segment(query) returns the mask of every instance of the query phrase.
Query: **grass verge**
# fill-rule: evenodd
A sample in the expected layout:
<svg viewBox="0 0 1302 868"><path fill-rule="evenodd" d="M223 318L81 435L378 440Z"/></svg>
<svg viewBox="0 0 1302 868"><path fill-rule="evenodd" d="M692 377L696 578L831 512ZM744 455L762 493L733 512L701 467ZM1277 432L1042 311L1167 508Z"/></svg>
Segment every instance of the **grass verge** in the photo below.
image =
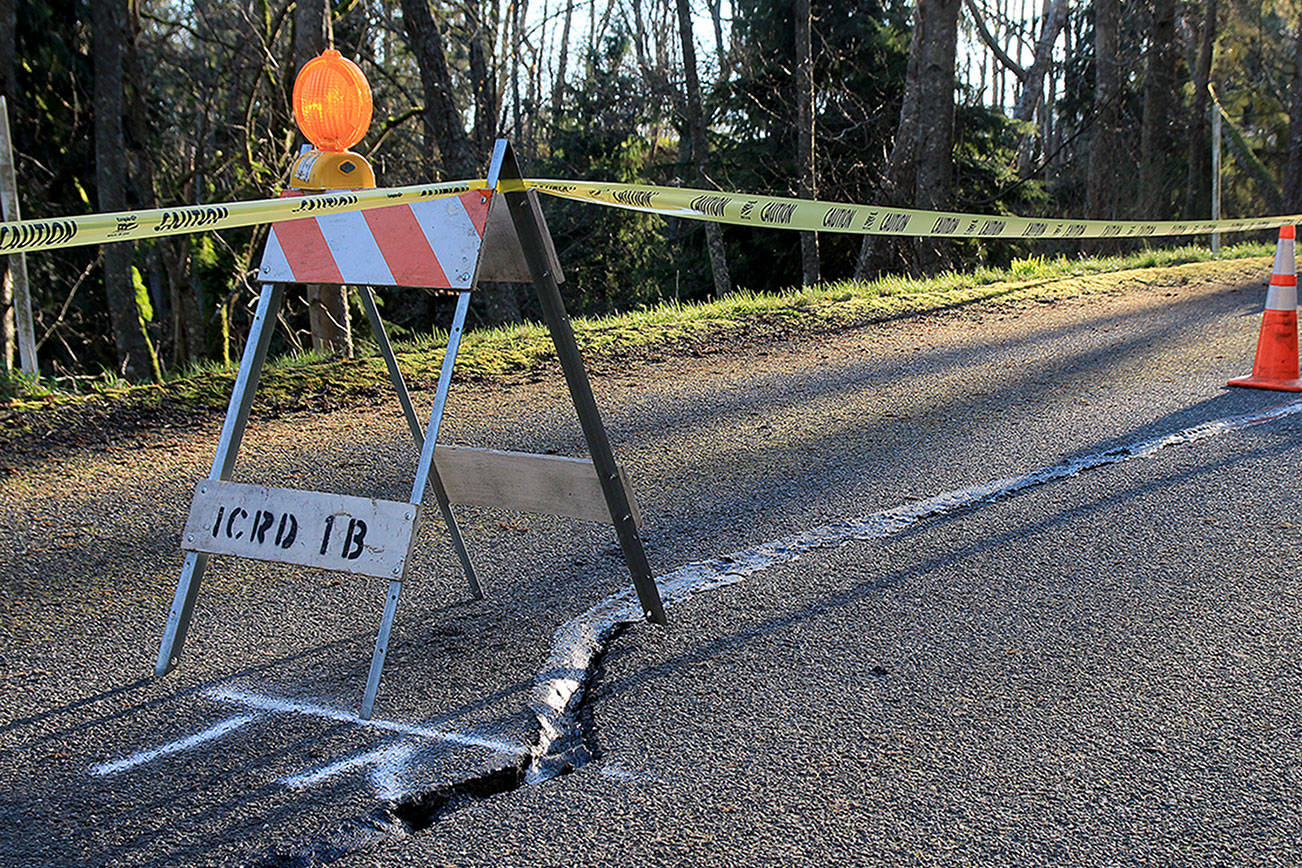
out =
<svg viewBox="0 0 1302 868"><path fill-rule="evenodd" d="M1243 244L1223 249L1215 262L1206 248L1194 246L1146 251L1120 256L1075 259L1031 257L1015 261L1008 269L985 268L924 279L887 277L867 283L839 282L774 294L739 292L702 304L668 304L611 316L576 319L575 335L590 365L598 369L649 355L692 354L721 341L756 340L856 326L900 316L940 311L995 299L1014 301L1069 297L1094 292L1118 292L1172 280L1241 278L1268 266L1272 248L1265 244ZM69 445L108 438L153 423L180 425L224 411L236 373L233 368L206 366L159 384L133 386L107 379L87 394L70 394L13 374L0 387L0 453L35 456ZM326 410L388 398L391 387L382 361L371 347L352 360L288 357L268 361L254 406L254 414L265 415L304 409ZM467 332L455 368L459 378L506 381L536 376L555 358L545 327L535 323ZM441 364L445 335L435 334L394 346L411 389L430 389Z"/></svg>

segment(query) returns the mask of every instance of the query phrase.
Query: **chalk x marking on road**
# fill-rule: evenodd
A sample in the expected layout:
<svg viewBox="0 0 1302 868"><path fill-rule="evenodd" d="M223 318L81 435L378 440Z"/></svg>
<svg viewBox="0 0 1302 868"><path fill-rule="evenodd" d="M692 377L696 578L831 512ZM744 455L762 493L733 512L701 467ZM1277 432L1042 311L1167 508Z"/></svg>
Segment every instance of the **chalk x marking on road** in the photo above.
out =
<svg viewBox="0 0 1302 868"><path fill-rule="evenodd" d="M313 771L281 779L283 784L295 789L305 789L319 785L343 774L368 767L372 768L370 779L379 797L391 800L398 799L410 793L406 783L408 779L407 771L419 745L413 741L402 741L370 751L351 756Z"/></svg>
<svg viewBox="0 0 1302 868"><path fill-rule="evenodd" d="M208 690L206 696L214 700L243 706L254 713L234 716L195 734L116 760L91 767L92 776L108 776L144 765L163 757L189 751L273 714L299 715L358 725L402 737L390 744L347 757L320 768L283 778L283 783L295 789L317 786L345 773L371 767L370 778L380 798L394 799L406 794L403 785L411 760L422 743L439 742L484 749L516 758L526 754L525 746L405 722L379 719L363 720L356 713L333 707L224 687Z"/></svg>
<svg viewBox="0 0 1302 868"><path fill-rule="evenodd" d="M1191 443L1302 413L1302 400L1243 415L1209 421L1158 437L1137 441L1116 448L1068 460L1021 475L999 479L966 489L954 490L878 512L829 524L709 560L687 564L656 579L666 607L707 591L741 581L764 569L798 560L803 554L821 548L834 548L856 540L880 539L896 535L921 521L1008 497L1021 491L1104 466L1149 457L1166 448ZM540 761L572 722L570 711L583 686L592 663L618 625L641 620L641 609L628 590L612 595L554 632L553 650L536 681L530 704L541 729L528 779L533 782L550 778L554 773Z"/></svg>

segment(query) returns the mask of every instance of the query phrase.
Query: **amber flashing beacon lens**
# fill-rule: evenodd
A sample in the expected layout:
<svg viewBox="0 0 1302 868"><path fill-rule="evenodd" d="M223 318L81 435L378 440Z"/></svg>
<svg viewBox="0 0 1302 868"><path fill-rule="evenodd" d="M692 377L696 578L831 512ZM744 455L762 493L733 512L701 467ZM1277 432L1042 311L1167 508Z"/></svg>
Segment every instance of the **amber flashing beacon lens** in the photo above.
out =
<svg viewBox="0 0 1302 868"><path fill-rule="evenodd" d="M370 87L361 69L334 49L327 49L324 53L305 64L295 80L292 97L295 119L304 136L320 151L343 152L361 140L369 127L372 115L372 99Z"/></svg>

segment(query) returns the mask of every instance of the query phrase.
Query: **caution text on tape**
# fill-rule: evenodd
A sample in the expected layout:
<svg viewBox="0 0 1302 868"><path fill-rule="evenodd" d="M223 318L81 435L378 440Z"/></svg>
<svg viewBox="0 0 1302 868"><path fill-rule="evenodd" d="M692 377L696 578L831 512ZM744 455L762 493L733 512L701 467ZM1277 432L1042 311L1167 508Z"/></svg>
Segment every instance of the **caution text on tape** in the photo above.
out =
<svg viewBox="0 0 1302 868"><path fill-rule="evenodd" d="M666 216L758 227L808 231L924 237L1015 239L1134 238L1268 229L1302 222L1302 215L1295 215L1210 221L1116 221L1053 219L895 208L690 189L601 182L577 182L561 180L528 180L528 187L557 197Z"/></svg>

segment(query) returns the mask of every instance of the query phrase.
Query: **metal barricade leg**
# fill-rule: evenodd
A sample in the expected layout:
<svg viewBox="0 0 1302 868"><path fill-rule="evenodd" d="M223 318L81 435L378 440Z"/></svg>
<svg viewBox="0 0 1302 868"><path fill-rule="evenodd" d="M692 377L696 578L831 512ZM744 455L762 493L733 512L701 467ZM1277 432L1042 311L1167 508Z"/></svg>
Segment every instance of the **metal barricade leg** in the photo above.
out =
<svg viewBox="0 0 1302 868"><path fill-rule="evenodd" d="M383 665L386 658L390 636L402 587L402 580L395 580L390 583L383 615L377 638L360 712L360 717L367 721L372 717L375 700L378 690Z"/></svg>
<svg viewBox="0 0 1302 868"><path fill-rule="evenodd" d="M213 480L226 480L230 478L246 426L253 397L259 381L277 314L283 295L283 286L279 284L265 284L262 290L231 396L209 478ZM175 668L181 654L208 559L207 555L191 552L185 558L157 659L155 674L160 677Z"/></svg>
<svg viewBox="0 0 1302 868"><path fill-rule="evenodd" d="M437 385L435 399L427 431L424 436L410 503L419 506L423 501L427 485L433 483L437 491L443 488L433 467L433 454L451 382L452 374L469 306L470 294L465 292L460 294L452 323ZM376 642L360 713L362 719L370 719L373 709L385 660L403 580L399 579L390 583L385 609ZM472 568L467 571L474 597L481 598L482 592ZM444 492L440 499L440 505L447 502ZM451 519L450 508L444 516ZM469 564L468 555L462 564ZM449 527L456 526L449 520Z"/></svg>
<svg viewBox="0 0 1302 868"><path fill-rule="evenodd" d="M443 359L430 418L421 448L421 454L409 502L418 506L422 503L427 485L433 485L439 504L450 527L455 527L445 491L434 467L433 456L452 378L452 373L463 332L470 299L470 292L461 292L459 296ZM463 560L474 598L483 598L483 593L466 553ZM458 548L459 557L464 551L464 542ZM454 538L454 547L460 538L459 531Z"/></svg>
<svg viewBox="0 0 1302 868"><path fill-rule="evenodd" d="M358 286L357 292L367 315L380 352L385 361L390 378L397 394L417 448L423 453L425 437L378 310L372 290L366 286ZM476 598L483 596L473 563L454 515L444 487L435 465L431 462L429 470L429 482L450 536L453 547L459 559ZM464 323L464 313L459 322L454 319L453 325L459 336ZM440 377L440 388L447 377ZM468 299L468 293L462 293L463 297Z"/></svg>
<svg viewBox="0 0 1302 868"><path fill-rule="evenodd" d="M544 318L554 343L559 361L600 481L612 521L645 616L651 622L663 625L667 622L659 592L650 569L614 457L558 287L546 255L543 234L546 230L534 192L524 189L518 166L508 144L500 139L494 154L494 165L499 166L504 196L539 298Z"/></svg>

